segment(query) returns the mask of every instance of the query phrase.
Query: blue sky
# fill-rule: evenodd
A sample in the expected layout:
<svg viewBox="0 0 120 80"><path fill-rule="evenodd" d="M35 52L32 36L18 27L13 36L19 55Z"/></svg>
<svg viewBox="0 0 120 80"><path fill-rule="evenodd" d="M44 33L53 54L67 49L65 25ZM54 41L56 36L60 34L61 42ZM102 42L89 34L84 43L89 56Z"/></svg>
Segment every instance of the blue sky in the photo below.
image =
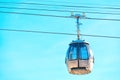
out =
<svg viewBox="0 0 120 80"><path fill-rule="evenodd" d="M34 33L16 32L0 31L0 80L119 80L120 78L119 76L120 72L120 57L119 59L120 53L120 47L119 42L120 44L120 39L98 38L86 36L84 36L80 37L90 43L90 45L94 53L95 58L95 62L94 67L92 73L85 75L72 75L67 72L67 68L65 64L65 57L68 46L68 45L71 41L76 39L76 36L62 35L39 34ZM0 13L0 28L31 30L54 32L61 32L76 33L76 28L75 19L59 18L52 17L38 16L23 15L15 14L6 14ZM81 20L81 21L83 25L79 28L81 29L81 33L88 34L99 35L120 36L120 28L119 26L120 22L118 21L111 21L91 20ZM119 0L88 0L81 1L79 0L69 1L63 0L59 1L55 0L51 3L50 0L28 0L30 1L24 0L6 0L6 2L32 2L58 4L71 5L76 5L99 6L110 5L113 7L115 7L114 5L118 5L116 7L120 7L119 2ZM7 11L37 13L45 14L62 15L68 16L72 13L63 13L65 12L60 13L56 12L40 11L29 11L25 10L7 9L0 8L0 11ZM0 6L17 7L38 8L56 9L60 9L77 10L77 8L64 8L58 7L36 6L25 5L5 4L1 4L0 2ZM90 14L86 13L86 16L90 17L107 18L115 18L120 19L120 16L110 15L106 15ZM88 11L92 11L111 12L115 12L120 13L120 10L87 9L81 9L79 10Z"/></svg>

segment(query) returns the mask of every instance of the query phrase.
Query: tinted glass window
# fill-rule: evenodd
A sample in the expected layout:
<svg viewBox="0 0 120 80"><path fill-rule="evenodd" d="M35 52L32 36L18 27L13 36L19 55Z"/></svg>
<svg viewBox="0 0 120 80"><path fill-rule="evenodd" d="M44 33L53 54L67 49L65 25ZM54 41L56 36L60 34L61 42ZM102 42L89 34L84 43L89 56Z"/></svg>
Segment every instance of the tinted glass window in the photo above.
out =
<svg viewBox="0 0 120 80"><path fill-rule="evenodd" d="M87 46L83 44L74 44L70 45L70 46L68 50L66 58L70 59L68 60L73 60L78 58L79 59L83 59L84 60L89 59L89 56Z"/></svg>
<svg viewBox="0 0 120 80"><path fill-rule="evenodd" d="M77 59L77 48L75 47L73 47L72 54L72 59Z"/></svg>
<svg viewBox="0 0 120 80"><path fill-rule="evenodd" d="M73 59L77 59L77 46L75 45L71 45L68 52L68 59L72 60Z"/></svg>
<svg viewBox="0 0 120 80"><path fill-rule="evenodd" d="M81 59L85 59L85 60L89 58L88 51L86 45L81 45L80 49L79 47L80 51L80 56L79 54L80 58Z"/></svg>
<svg viewBox="0 0 120 80"><path fill-rule="evenodd" d="M68 59L70 50L71 47L69 47L66 54L66 59Z"/></svg>

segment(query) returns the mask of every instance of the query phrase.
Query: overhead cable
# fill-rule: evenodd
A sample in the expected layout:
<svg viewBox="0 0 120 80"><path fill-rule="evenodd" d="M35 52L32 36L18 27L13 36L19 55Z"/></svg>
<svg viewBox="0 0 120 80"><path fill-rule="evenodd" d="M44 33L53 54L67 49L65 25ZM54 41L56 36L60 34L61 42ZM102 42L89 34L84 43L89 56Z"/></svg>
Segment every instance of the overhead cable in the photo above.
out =
<svg viewBox="0 0 120 80"><path fill-rule="evenodd" d="M120 13L116 13L104 12L94 12L86 11L72 10L61 10L51 9L47 9L39 8L41 9L35 8L31 8L17 7L7 7L3 6L1 7L0 5L0 8L11 9L20 9L29 10L42 11L49 11L62 12L77 12L84 13L82 12L86 13L97 14L105 14L116 15L120 15Z"/></svg>
<svg viewBox="0 0 120 80"><path fill-rule="evenodd" d="M81 5L83 6L73 5L68 5L54 4L50 4L36 3L32 3L28 2L30 3L26 2L0 2L0 3L4 3L7 4L5 3L16 4L21 4L32 5L36 5L49 6L54 6L65 7L78 8L91 8L104 9L109 9L120 10L120 7L113 7L101 6L102 7L94 6L89 6Z"/></svg>
<svg viewBox="0 0 120 80"><path fill-rule="evenodd" d="M113 19L101 18L91 18L87 17L84 19L88 19L97 20L102 20L113 21L120 21L120 19Z"/></svg>
<svg viewBox="0 0 120 80"><path fill-rule="evenodd" d="M79 2L65 1L58 1L48 0L44 0L41 2L46 1L44 2L56 3L60 3L65 4L66 3L67 4L69 3L74 4L78 4L76 5L81 4L85 4L87 3L83 3ZM96 4L92 3L94 4L88 3L87 4L87 5L95 5L108 6L120 6L120 5L117 1L116 4L112 4L114 3L108 5L107 3L107 5L102 3L103 4L99 3L100 4L96 3L98 4L94 3Z"/></svg>
<svg viewBox="0 0 120 80"><path fill-rule="evenodd" d="M70 33L65 33L57 32L53 32L41 31L29 30L25 30L11 29L0 29L1 31L5 31L18 32L24 32L33 33L37 33L50 34L54 34L58 35L56 34L63 35L76 35L78 34ZM92 35L84 34L80 34L81 36L85 36L96 37L107 38L111 38L120 39L120 37L116 36L112 36L98 35Z"/></svg>
<svg viewBox="0 0 120 80"><path fill-rule="evenodd" d="M0 11L0 13L4 13L13 14L20 14L27 15L40 16L55 17L64 18L71 18L71 16L64 16L54 15L42 14L29 13L17 12L10 12L4 11Z"/></svg>
<svg viewBox="0 0 120 80"><path fill-rule="evenodd" d="M39 16L43 16L52 17L65 18L75 18L72 16L67 16L55 15L44 14L40 14L30 13L16 12L10 12L4 11L0 11L0 13L15 14L19 14L28 15ZM114 21L120 21L120 19L112 19L100 18L93 18L85 17L84 19L97 20L101 20Z"/></svg>

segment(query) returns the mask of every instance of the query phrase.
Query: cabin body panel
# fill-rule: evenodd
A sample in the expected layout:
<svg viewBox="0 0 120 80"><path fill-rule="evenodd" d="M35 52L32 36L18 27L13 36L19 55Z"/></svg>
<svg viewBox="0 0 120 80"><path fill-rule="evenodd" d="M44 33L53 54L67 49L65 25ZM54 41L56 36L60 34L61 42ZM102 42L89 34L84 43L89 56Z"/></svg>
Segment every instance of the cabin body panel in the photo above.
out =
<svg viewBox="0 0 120 80"><path fill-rule="evenodd" d="M89 59L91 60L78 60L80 61L76 60L67 61L68 72L72 74L87 74L91 72L92 71L93 63L94 62L90 62L93 60ZM79 62L79 63L78 64L78 62Z"/></svg>

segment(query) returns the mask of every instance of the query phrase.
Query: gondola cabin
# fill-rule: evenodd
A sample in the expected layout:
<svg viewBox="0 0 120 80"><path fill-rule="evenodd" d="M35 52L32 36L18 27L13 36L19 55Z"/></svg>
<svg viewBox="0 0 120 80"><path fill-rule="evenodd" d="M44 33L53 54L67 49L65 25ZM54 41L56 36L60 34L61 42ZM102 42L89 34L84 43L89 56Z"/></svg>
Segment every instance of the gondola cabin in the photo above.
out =
<svg viewBox="0 0 120 80"><path fill-rule="evenodd" d="M66 55L65 62L67 66L68 70L69 73L74 74L87 74L91 72L93 67L94 59L93 54L92 56L92 52L89 46L89 43L88 43L83 40L78 40L71 42L69 45L69 47Z"/></svg>

